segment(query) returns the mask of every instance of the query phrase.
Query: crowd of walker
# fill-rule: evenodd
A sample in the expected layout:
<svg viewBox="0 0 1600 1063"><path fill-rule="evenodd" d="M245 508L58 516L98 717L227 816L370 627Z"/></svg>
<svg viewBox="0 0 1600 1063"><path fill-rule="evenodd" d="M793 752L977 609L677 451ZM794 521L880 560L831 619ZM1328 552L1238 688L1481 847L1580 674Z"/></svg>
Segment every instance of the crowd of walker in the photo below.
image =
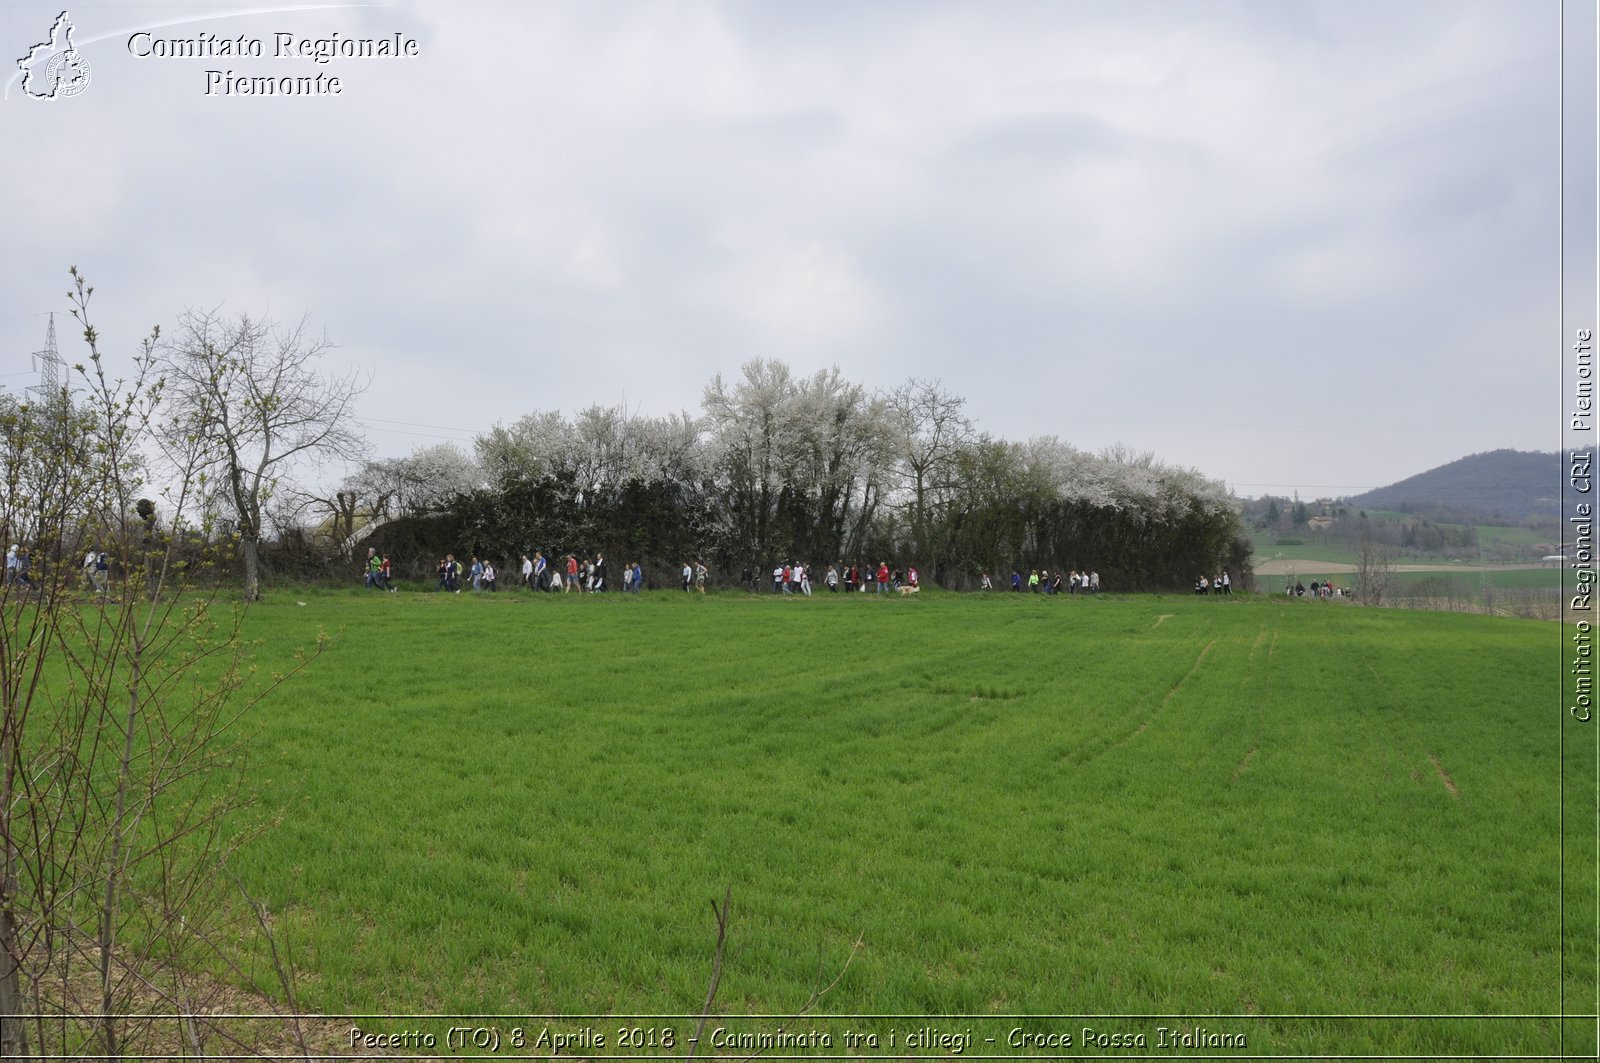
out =
<svg viewBox="0 0 1600 1063"><path fill-rule="evenodd" d="M1027 589L1031 592L1049 594L1096 594L1100 592L1100 577L1097 571L1080 572L1073 568L1065 576L1058 570L1053 576L1048 569L1042 570L1031 570L1026 582ZM1023 591L1023 579L1018 569L1011 572L1011 588L1013 592ZM983 582L988 584L988 577L985 572Z"/></svg>
<svg viewBox="0 0 1600 1063"><path fill-rule="evenodd" d="M31 576L31 551L25 546L14 544L8 548L5 561L5 580L7 585L20 585L27 589L33 588L35 584Z"/></svg>
<svg viewBox="0 0 1600 1063"><path fill-rule="evenodd" d="M553 562L540 550L521 555L517 585L527 590L554 593L595 593L609 590L607 562L600 551L591 558L570 552ZM901 568L882 561L876 567L841 563L829 564L819 580L829 593L907 594L920 591L920 576L914 565ZM1018 568L1010 573L1009 588L1014 593L1085 595L1098 594L1102 588L1098 571L1052 572L1033 568L1025 578ZM472 556L467 566L449 552L436 563L436 591L459 594L466 586L475 592L498 592L500 573L492 561ZM805 562L794 561L775 564L771 572L771 594L808 597L813 593L813 568ZM363 572L365 588L396 593L389 556L369 547ZM14 544L6 551L5 584L33 588L30 549ZM90 590L105 594L110 579L107 553L91 549L82 562L83 581ZM682 592L706 594L710 573L702 560L685 561L678 575ZM642 564L628 561L620 575L620 592L640 594L646 581ZM1213 578L1198 577L1193 593L1231 595L1231 575L1225 571ZM1346 593L1329 582L1312 581L1309 592L1312 597L1343 597ZM741 573L741 586L752 594L761 591L761 578L748 567ZM979 573L979 590L995 591L995 583L987 571ZM1309 593L1303 583L1286 586L1287 595L1302 597Z"/></svg>
<svg viewBox="0 0 1600 1063"><path fill-rule="evenodd" d="M13 544L8 547L5 559L5 585L18 586L26 590L35 590L38 586L32 575L32 554L28 547L18 544ZM103 595L109 590L110 566L107 553L91 548L86 554L81 564L81 572L85 587L89 590Z"/></svg>
<svg viewBox="0 0 1600 1063"><path fill-rule="evenodd" d="M829 564L819 577L813 566L800 560L776 563L770 573L770 594L809 597L818 583L830 593L908 594L920 591L921 578L915 566L900 567L885 561L874 566L840 562ZM617 586L612 585L605 556L599 551L591 558L571 552L553 560L538 550L532 556L521 554L517 586L527 590L552 593L595 593L614 589L637 595L645 588L645 570L639 562L625 563ZM500 574L493 561L472 555L466 564L449 552L437 561L435 591L458 594L465 590L494 593L500 589ZM1053 574L1047 569L1032 569L1025 577L1019 568L1010 573L1009 588L1014 593L1086 595L1101 592L1099 572L1071 570ZM390 558L375 548L368 549L363 578L366 588L395 592ZM710 572L702 560L684 561L678 573L678 585L684 593L706 593ZM765 577L747 567L741 572L740 587L751 593L761 593ZM979 573L979 590L992 592L997 586L987 571ZM1219 593L1229 593L1227 573L1218 577Z"/></svg>
<svg viewBox="0 0 1600 1063"><path fill-rule="evenodd" d="M1348 592L1343 588L1337 587L1329 580L1313 580L1308 588L1304 583L1297 580L1292 585L1286 584L1285 593L1291 597L1304 597L1308 595L1314 598L1327 599L1347 597Z"/></svg>

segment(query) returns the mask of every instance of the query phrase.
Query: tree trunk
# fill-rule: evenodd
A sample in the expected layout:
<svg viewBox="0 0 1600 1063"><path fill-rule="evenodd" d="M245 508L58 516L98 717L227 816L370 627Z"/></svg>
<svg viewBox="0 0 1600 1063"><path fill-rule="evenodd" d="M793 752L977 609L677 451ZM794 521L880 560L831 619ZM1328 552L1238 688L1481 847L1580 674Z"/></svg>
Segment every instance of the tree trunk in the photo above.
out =
<svg viewBox="0 0 1600 1063"><path fill-rule="evenodd" d="M244 574L245 588L244 596L246 601L253 602L260 599L259 580L259 539L254 537L243 537L241 543L245 570Z"/></svg>
<svg viewBox="0 0 1600 1063"><path fill-rule="evenodd" d="M17 927L13 914L18 898L19 884L14 871L18 854L12 843L15 826L11 783L14 748L12 734L13 719L5 721L5 738L0 743L0 771L6 772L0 820L5 826L0 883L0 1058L30 1059L25 1023L21 1016L24 1011L20 972L22 954ZM13 714L8 706L8 718Z"/></svg>
<svg viewBox="0 0 1600 1063"><path fill-rule="evenodd" d="M15 923L12 917L12 908L15 898L15 881L10 881L0 893L0 1058L25 1060L31 1058L25 1023L21 1016L25 1010L21 991L20 968L21 951Z"/></svg>
<svg viewBox="0 0 1600 1063"><path fill-rule="evenodd" d="M98 946L100 965L101 1019L104 1054L108 1060L121 1060L119 1029L121 1018L117 1013L112 969L124 872L124 854L129 795L132 788L132 766L134 762L134 741L141 712L142 649L139 638L132 639L128 685L128 707L124 724L124 743L118 769L114 817L111 823L110 845L106 867L106 887L101 911Z"/></svg>

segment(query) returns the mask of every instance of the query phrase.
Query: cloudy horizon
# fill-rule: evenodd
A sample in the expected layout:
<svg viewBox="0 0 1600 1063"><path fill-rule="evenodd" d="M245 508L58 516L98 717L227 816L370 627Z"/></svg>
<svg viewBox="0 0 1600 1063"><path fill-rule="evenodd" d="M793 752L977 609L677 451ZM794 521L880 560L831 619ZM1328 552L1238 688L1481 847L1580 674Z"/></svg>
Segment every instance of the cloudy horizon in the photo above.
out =
<svg viewBox="0 0 1600 1063"><path fill-rule="evenodd" d="M109 349L125 359L148 328L195 306L311 319L336 345L324 368L373 375L360 414L380 457L449 439L470 450L472 436L536 411L622 404L640 415L699 410L703 385L754 357L779 357L804 374L832 366L872 389L932 377L963 397L979 429L1013 440L1049 434L1090 452L1119 442L1226 482L1239 494L1355 495L1482 450L1559 450L1557 7L1503 2L884 2L868 5L711 0L446 4L416 3L271 9L123 4L68 11L93 80L73 99L28 100L12 75L0 113L27 160L2 176L10 254L0 272L0 385L25 386L51 310L67 362L82 357L63 300L71 264L96 285L94 316ZM419 54L401 58L273 58L278 32L308 39L413 37ZM340 77L338 96L207 96L209 68L244 77ZM263 38L266 56L179 58L133 55L126 35L144 30L156 39ZM58 8L11 6L4 27L9 61L47 34Z"/></svg>

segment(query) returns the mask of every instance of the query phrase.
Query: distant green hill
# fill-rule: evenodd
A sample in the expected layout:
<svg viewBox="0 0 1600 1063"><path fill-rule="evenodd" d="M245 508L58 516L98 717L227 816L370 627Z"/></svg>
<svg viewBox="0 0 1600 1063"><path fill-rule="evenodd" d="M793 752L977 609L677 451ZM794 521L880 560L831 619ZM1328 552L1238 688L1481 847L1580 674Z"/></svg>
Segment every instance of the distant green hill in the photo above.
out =
<svg viewBox="0 0 1600 1063"><path fill-rule="evenodd" d="M1445 522L1515 524L1531 517L1559 517L1562 484L1566 471L1559 452L1527 452L1503 449L1475 454L1347 500L1350 507L1401 511Z"/></svg>

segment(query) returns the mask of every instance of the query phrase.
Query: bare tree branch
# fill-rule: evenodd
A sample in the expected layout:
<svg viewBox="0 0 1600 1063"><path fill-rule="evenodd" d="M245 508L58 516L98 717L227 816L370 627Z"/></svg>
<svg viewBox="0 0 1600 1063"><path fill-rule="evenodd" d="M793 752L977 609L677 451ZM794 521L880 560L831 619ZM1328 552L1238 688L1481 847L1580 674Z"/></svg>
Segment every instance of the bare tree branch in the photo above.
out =
<svg viewBox="0 0 1600 1063"><path fill-rule="evenodd" d="M169 438L180 440L201 455L202 466L220 474L241 541L247 600L259 597L259 553L265 504L304 460L356 459L367 451L367 441L356 431L355 402L369 383L354 373L341 377L324 376L315 369L315 362L332 347L328 339L310 336L307 318L288 328L244 314L225 320L218 311L190 310L180 318L176 337L160 347L160 366L166 375L176 413L169 426Z"/></svg>
<svg viewBox="0 0 1600 1063"><path fill-rule="evenodd" d="M691 1059L695 1058L705 1026L708 1020L721 978L729 908L731 903L731 882L726 890L720 910L715 900L710 903L717 922L717 935L713 958L712 973L707 993L687 1058Z"/></svg>

